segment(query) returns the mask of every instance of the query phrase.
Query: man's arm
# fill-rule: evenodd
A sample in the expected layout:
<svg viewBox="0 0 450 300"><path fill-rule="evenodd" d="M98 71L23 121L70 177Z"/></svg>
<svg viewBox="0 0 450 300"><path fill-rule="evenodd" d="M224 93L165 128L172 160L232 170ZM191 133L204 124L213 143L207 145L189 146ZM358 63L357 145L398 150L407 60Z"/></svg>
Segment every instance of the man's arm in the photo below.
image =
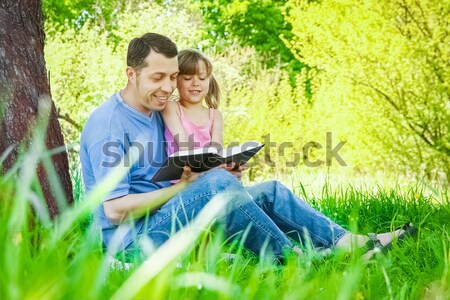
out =
<svg viewBox="0 0 450 300"><path fill-rule="evenodd" d="M138 218L153 210L158 208L163 205L180 192L196 180L201 174L192 172L189 167L184 167L184 172L179 182L171 186L150 192L138 194L131 194L118 198L113 199L103 202L104 211L107 218L110 222L117 225L127 220L130 216L133 218Z"/></svg>

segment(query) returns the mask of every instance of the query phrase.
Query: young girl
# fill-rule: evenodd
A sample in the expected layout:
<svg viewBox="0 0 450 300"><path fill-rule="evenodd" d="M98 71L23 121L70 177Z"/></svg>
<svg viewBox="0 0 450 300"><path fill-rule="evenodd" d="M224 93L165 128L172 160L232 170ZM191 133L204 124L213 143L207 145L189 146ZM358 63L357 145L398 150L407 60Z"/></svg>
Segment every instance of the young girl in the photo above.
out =
<svg viewBox="0 0 450 300"><path fill-rule="evenodd" d="M192 49L180 51L178 55L179 67L179 73L177 77L177 86L179 94L179 101L169 102L163 112L163 116L166 126L165 133L168 155L181 150L189 150L209 146L213 146L220 149L223 144L223 118L221 112L217 109L220 99L220 90L216 80L212 74L213 69L210 60L200 52Z"/></svg>

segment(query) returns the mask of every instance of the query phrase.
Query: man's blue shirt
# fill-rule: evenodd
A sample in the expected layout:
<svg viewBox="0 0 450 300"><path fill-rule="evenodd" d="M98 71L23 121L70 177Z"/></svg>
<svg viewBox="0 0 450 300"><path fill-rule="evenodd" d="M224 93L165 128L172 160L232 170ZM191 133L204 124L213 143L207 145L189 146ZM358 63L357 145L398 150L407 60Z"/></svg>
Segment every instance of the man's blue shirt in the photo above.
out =
<svg viewBox="0 0 450 300"><path fill-rule="evenodd" d="M170 182L152 183L150 181L166 158L166 154L164 134L164 124L160 112L153 112L149 117L125 104L118 91L107 101L98 107L91 115L86 123L81 135L80 144L80 159L82 166L82 172L87 195L114 170L121 165L130 168L120 181L103 200L104 201L132 194L150 192L170 185ZM107 220L102 205L94 212L94 221L102 227L104 245L109 244L113 235L120 227L125 233L121 240L121 248L128 246L134 238L135 233L140 231L144 223L144 217L134 222L117 226ZM131 148L140 155L134 163L127 154Z"/></svg>

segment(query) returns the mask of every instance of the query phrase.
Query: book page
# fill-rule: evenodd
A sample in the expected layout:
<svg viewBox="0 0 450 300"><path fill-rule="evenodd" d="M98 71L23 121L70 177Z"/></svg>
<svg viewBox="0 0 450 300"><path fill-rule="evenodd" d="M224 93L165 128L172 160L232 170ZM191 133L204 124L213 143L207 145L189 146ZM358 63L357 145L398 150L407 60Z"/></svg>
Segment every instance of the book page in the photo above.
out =
<svg viewBox="0 0 450 300"><path fill-rule="evenodd" d="M212 147L207 147L199 148L191 150L185 150L176 152L170 155L170 157L181 156L187 156L199 154L208 153L212 153L217 154L218 152L216 148L211 146Z"/></svg>
<svg viewBox="0 0 450 300"><path fill-rule="evenodd" d="M226 148L219 152L218 154L223 157L227 157L235 155L260 146L262 144L256 141L249 141L240 145L229 147Z"/></svg>

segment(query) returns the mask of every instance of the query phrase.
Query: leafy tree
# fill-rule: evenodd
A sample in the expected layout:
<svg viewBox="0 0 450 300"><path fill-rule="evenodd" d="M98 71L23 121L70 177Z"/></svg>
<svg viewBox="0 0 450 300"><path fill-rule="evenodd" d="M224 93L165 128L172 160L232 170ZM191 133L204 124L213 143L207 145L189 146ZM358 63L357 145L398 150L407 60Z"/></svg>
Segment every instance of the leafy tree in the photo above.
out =
<svg viewBox="0 0 450 300"><path fill-rule="evenodd" d="M259 54L263 56L266 64L271 68L280 62L287 69L298 72L303 66L293 55L281 40L280 35L291 38L291 25L285 21L281 11L285 1L278 0L247 0L243 1L239 0L191 0L200 7L202 14L207 25L207 36L213 40L213 46L217 48L220 52L234 43L244 46L251 46L255 48Z"/></svg>
<svg viewBox="0 0 450 300"><path fill-rule="evenodd" d="M381 0L361 1L334 1L312 2L300 0L290 0L285 12L287 20L292 24L293 39L286 43L299 59L310 66L317 68L323 81L338 82L343 86L352 86L352 92L345 95L348 101L353 101L367 108L366 100L370 100L377 104L377 114L385 120L386 116L394 126L378 128L377 136L385 142L389 141L390 148L397 151L399 156L416 158L406 163L430 169L444 170L450 181L450 27L449 22L450 6L448 1L432 0L412 1L408 0L396 1ZM370 115L372 111L365 111Z"/></svg>
<svg viewBox="0 0 450 300"><path fill-rule="evenodd" d="M137 1L113 0L115 1L107 0L43 0L42 5L46 21L59 26L55 26L59 29L63 30L68 27L77 28L81 28L88 20L97 19L99 24L102 23L107 28L111 28L114 24L116 13L125 7L126 4L131 2L136 5Z"/></svg>
<svg viewBox="0 0 450 300"><path fill-rule="evenodd" d="M73 1L67 0L43 0L42 3L43 11L47 22L57 23L63 25L67 22L71 25L75 26L76 20L80 18L83 12L89 13L89 11L93 11L93 6L96 0L77 0Z"/></svg>
<svg viewBox="0 0 450 300"><path fill-rule="evenodd" d="M46 23L46 34L52 36L70 29L79 30L86 24L95 24L98 31L107 34L108 42L118 43L117 38L114 34L114 30L117 29L117 23L119 19L119 14L131 7L139 7L140 0L43 0L42 5Z"/></svg>

